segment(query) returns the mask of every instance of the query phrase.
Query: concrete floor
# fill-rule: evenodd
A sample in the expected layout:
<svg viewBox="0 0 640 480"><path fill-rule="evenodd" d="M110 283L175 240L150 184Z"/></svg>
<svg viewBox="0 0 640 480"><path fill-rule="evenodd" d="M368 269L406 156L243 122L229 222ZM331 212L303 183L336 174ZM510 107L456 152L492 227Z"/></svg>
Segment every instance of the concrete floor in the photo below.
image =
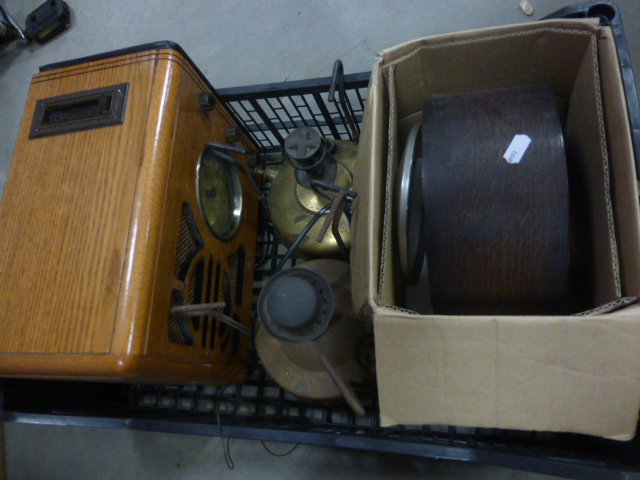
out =
<svg viewBox="0 0 640 480"><path fill-rule="evenodd" d="M227 467L219 438L110 429L92 429L80 427L48 427L5 424L5 430L8 480L25 480L42 479L55 480L114 479L161 480L178 478L191 480L223 478L233 480L284 478L315 480L327 479L372 480L391 478L407 480L428 478L434 480L462 479L489 480L551 480L557 478L495 467L430 460L413 457L301 445L286 457L275 457L268 453L259 442L243 440L231 440L230 451L235 467L232 471ZM268 447L276 453L287 452L292 445L269 442Z"/></svg>
<svg viewBox="0 0 640 480"><path fill-rule="evenodd" d="M577 1L531 0L536 12L529 18L521 12L518 0L350 0L329 0L314 2L298 0L263 1L249 0L224 1L190 0L67 0L73 11L72 27L47 45L32 45L0 54L0 196L3 192L30 80L40 65L167 38L179 43L217 88L329 76L335 59L342 58L347 73L370 70L376 51L420 36L534 20ZM258 442L232 441L231 446L236 469L228 472L218 438L114 430L5 424L5 438L9 480L43 478L190 478L274 478L278 477L333 478L484 478L507 479L548 477L483 466L306 446L301 446L286 458L271 457ZM619 1L634 65L640 67L640 1ZM20 24L42 0L0 0ZM279 452L287 446L274 445Z"/></svg>

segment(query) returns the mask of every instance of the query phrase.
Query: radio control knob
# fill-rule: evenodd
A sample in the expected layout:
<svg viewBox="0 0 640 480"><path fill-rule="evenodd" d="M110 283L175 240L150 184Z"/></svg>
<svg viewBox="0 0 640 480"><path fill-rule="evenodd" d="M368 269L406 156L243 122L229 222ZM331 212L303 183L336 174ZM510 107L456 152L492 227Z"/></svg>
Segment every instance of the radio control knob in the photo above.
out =
<svg viewBox="0 0 640 480"><path fill-rule="evenodd" d="M242 135L242 131L240 127L233 125L235 126L230 126L226 127L224 135L226 142L231 144L235 143L239 141Z"/></svg>
<svg viewBox="0 0 640 480"><path fill-rule="evenodd" d="M214 94L210 92L200 92L197 97L197 103L200 110L204 113L210 111L214 109L216 105L216 99Z"/></svg>

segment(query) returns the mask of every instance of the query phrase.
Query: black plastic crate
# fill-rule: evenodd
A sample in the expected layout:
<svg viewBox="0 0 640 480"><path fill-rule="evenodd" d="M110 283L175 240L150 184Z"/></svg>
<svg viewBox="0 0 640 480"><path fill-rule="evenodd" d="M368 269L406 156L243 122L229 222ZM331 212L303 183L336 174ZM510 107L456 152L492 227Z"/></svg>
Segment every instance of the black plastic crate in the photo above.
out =
<svg viewBox="0 0 640 480"><path fill-rule="evenodd" d="M436 426L406 426L386 428L379 427L377 395L374 376L370 371L365 383L354 386L366 410L366 416L357 417L345 406L321 406L307 403L279 388L262 368L253 351L250 375L240 386L115 384L58 381L4 380L0 385L3 397L3 420L19 423L123 428L299 443L398 453L423 457L481 463L573 478L640 479L640 440L620 442L573 434ZM301 125L315 126L327 137L352 140L359 127L350 125L349 116L359 125L363 117L369 73L344 75L345 103L330 101L331 78L327 78L218 90L220 96L260 149L266 162L279 163L282 143L288 132ZM619 11L613 3L598 2L569 7L556 13L553 17L575 17L598 16L611 25L615 33L638 161L640 111ZM274 272L286 249L279 244L266 220L266 215L261 215L254 297ZM368 337L359 353L372 364L373 338ZM294 266L298 259L292 258L288 263Z"/></svg>

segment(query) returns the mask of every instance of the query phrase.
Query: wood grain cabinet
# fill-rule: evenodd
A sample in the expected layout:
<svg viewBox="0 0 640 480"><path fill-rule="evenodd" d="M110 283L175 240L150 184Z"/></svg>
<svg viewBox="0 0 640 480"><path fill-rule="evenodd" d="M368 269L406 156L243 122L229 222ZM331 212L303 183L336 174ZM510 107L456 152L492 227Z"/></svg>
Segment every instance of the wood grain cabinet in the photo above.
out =
<svg viewBox="0 0 640 480"><path fill-rule="evenodd" d="M162 42L46 67L33 77L9 175L0 207L0 376L223 383L242 380L249 349L249 336L207 317L184 318L170 315L172 305L224 301L226 315L250 327L257 221L257 201L246 180L233 169L239 203L233 206L238 226L221 240L203 214L199 197L206 194L209 208L228 208L229 191L197 188L204 145L208 142L225 143L225 129L235 122L200 73L177 45ZM252 151L251 141L243 134L236 145ZM228 190L233 186L217 179L215 167L206 174Z"/></svg>

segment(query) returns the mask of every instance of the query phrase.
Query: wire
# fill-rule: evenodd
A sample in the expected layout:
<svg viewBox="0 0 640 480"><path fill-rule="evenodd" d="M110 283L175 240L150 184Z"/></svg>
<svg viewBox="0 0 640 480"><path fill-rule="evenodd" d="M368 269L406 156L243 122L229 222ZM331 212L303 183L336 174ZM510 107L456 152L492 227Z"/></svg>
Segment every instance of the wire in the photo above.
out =
<svg viewBox="0 0 640 480"><path fill-rule="evenodd" d="M225 461L229 470L233 470L235 468L235 464L231 456L230 447L230 442L231 438L229 437L226 438L226 443L223 438L224 437L220 437L222 440L222 445L225 457Z"/></svg>
<svg viewBox="0 0 640 480"><path fill-rule="evenodd" d="M345 191L348 198L350 199L354 199L357 197L357 193L350 188L344 188L334 184L325 182L321 180L316 179L312 179L310 182L312 187L318 187L338 193Z"/></svg>
<svg viewBox="0 0 640 480"><path fill-rule="evenodd" d="M220 403L223 392L230 385L240 372L251 367L249 363L246 367L244 366L237 369L227 383L219 389L217 393L216 412L216 418L217 424L220 434L220 438L226 464L229 470L233 470L235 467L235 463L233 460L230 449L230 443L231 437L224 437L222 427L220 416ZM283 453L276 453L269 448L263 440L260 441L262 445L268 453L276 457L283 457L292 453L300 444L295 444L291 449Z"/></svg>
<svg viewBox="0 0 640 480"><path fill-rule="evenodd" d="M311 180L311 188L316 194L325 198L325 199L332 200L336 196L331 196L320 190L324 188L328 190L325 186L321 184L316 180Z"/></svg>
<svg viewBox="0 0 640 480"><path fill-rule="evenodd" d="M261 443L267 452L273 456L278 457L284 457L292 453L299 445L300 444L295 444L291 449L284 453L277 453L269 449L266 444L262 439Z"/></svg>
<svg viewBox="0 0 640 480"><path fill-rule="evenodd" d="M212 154L236 168L244 176L260 202L266 206L266 199L265 195L260 188L255 182L249 171L235 158L225 152L225 150L233 151L233 152L246 154L246 151L234 147L218 144L214 142L208 142L205 146Z"/></svg>
<svg viewBox="0 0 640 480"><path fill-rule="evenodd" d="M256 269L264 265L264 264L268 259L275 242L271 241L271 230L272 228L269 219L267 211L261 203L258 214L264 216L264 222L265 226L264 230L265 234L264 245L264 253L259 261L256 261L255 268Z"/></svg>
<svg viewBox="0 0 640 480"><path fill-rule="evenodd" d="M316 213L301 232L294 242L289 248L281 260L274 272L274 274L278 273L283 267L285 263L291 256L295 250L303 240L311 229L317 222L331 207L331 202L323 207L320 211Z"/></svg>
<svg viewBox="0 0 640 480"><path fill-rule="evenodd" d="M233 470L235 468L235 464L231 456L230 447L230 437L227 437L225 443L225 438L223 434L222 426L220 416L220 403L223 392L234 380L238 375L240 373L245 370L249 370L251 364L247 364L246 366L239 367L224 386L219 389L216 395L217 399L216 404L216 418L217 424L220 434L221 445L224 453L226 463L229 470Z"/></svg>

